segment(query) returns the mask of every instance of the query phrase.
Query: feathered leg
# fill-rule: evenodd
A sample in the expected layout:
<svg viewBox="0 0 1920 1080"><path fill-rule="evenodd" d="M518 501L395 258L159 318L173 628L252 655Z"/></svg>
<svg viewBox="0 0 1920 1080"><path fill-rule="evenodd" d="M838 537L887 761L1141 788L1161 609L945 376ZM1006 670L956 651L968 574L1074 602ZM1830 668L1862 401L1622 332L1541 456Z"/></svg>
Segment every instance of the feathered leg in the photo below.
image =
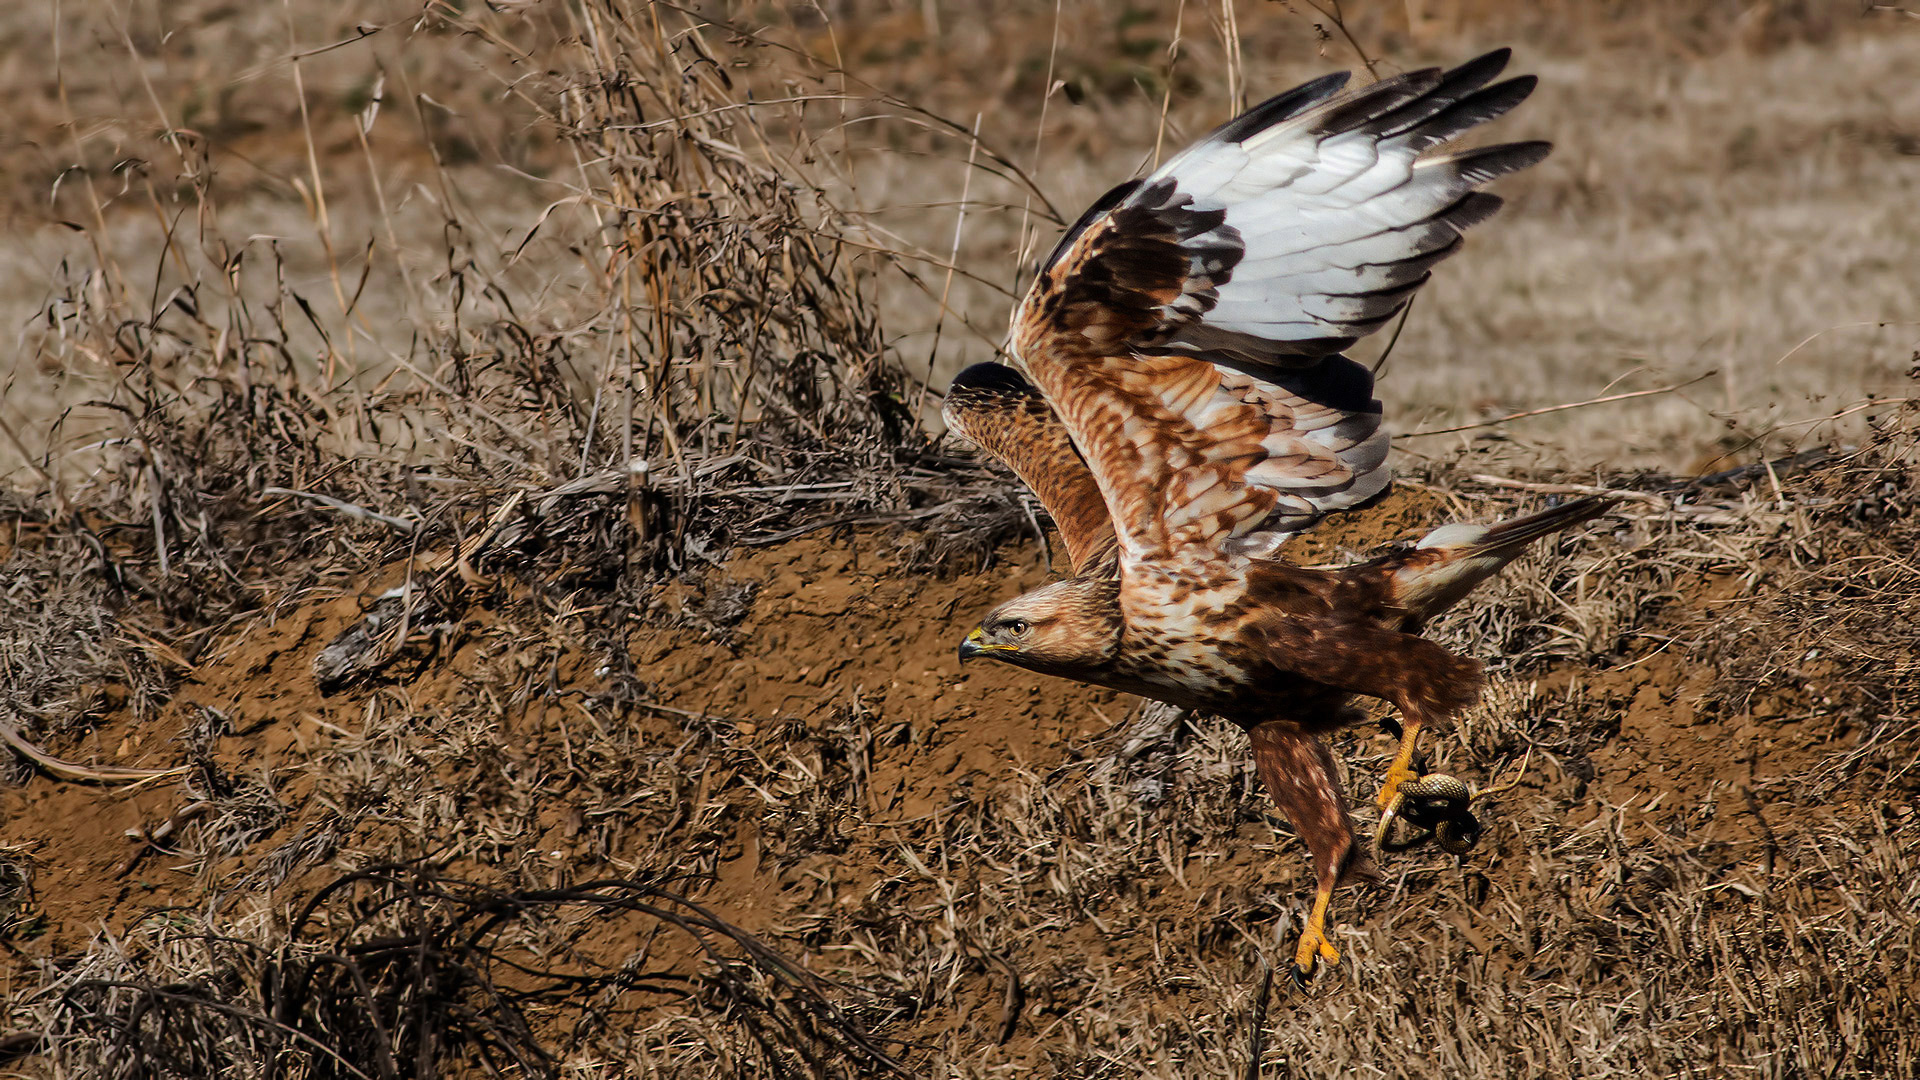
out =
<svg viewBox="0 0 1920 1080"><path fill-rule="evenodd" d="M1377 805L1384 809L1393 805L1398 798L1400 786L1415 776L1412 764L1416 750L1417 739L1423 724L1420 719L1410 715L1402 717L1400 740L1396 754L1386 773L1377 800Z"/></svg>
<svg viewBox="0 0 1920 1080"><path fill-rule="evenodd" d="M1295 955L1293 976L1300 983L1312 975L1317 961L1337 963L1340 955L1326 937L1326 915L1333 889L1349 878L1373 875L1371 864L1359 847L1329 749L1317 735L1298 725L1282 721L1268 721L1249 730L1255 765L1274 802L1292 823L1311 853L1317 880L1315 900Z"/></svg>
<svg viewBox="0 0 1920 1080"><path fill-rule="evenodd" d="M1479 662L1455 655L1425 639L1404 637L1398 685L1393 688L1392 699L1401 712L1401 741L1378 796L1378 806L1390 810L1395 808L1402 784L1414 777L1413 766L1420 731L1428 722L1449 716L1471 706L1478 698L1482 676Z"/></svg>

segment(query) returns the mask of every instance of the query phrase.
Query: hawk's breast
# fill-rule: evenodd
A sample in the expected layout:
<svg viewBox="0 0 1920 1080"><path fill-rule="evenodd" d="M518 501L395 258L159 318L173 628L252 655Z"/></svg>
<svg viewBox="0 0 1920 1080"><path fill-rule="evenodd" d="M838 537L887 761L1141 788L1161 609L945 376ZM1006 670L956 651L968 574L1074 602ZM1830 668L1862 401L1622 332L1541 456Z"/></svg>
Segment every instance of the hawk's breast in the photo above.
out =
<svg viewBox="0 0 1920 1080"><path fill-rule="evenodd" d="M1119 595L1125 623L1118 663L1143 682L1172 689L1187 697L1227 699L1254 683L1260 663L1255 644L1246 637L1253 618L1244 577L1230 565L1212 564L1184 568L1158 563L1125 567Z"/></svg>

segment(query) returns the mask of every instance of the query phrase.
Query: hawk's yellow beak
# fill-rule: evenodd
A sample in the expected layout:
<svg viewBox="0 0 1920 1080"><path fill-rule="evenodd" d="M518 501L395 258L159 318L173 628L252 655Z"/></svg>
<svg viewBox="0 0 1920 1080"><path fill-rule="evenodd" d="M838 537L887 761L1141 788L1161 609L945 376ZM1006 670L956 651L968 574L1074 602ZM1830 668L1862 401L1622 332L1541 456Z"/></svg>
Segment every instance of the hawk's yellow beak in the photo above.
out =
<svg viewBox="0 0 1920 1080"><path fill-rule="evenodd" d="M964 661L994 652L1015 650L1016 646L989 642L982 628L976 627L962 641L958 650L959 660Z"/></svg>

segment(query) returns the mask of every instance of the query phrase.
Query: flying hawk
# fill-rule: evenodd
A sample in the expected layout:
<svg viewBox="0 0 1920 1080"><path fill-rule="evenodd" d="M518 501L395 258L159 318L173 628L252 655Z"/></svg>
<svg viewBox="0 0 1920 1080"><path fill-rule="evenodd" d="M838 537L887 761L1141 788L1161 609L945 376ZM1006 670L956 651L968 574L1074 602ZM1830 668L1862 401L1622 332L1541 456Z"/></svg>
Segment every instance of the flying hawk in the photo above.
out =
<svg viewBox="0 0 1920 1080"><path fill-rule="evenodd" d="M1313 853L1318 890L1294 960L1296 979L1339 957L1324 931L1330 894L1343 880L1369 875L1323 734L1363 719L1355 695L1390 701L1403 717L1402 740L1379 797L1390 813L1401 808L1420 729L1476 701L1482 667L1419 636L1425 623L1504 567L1530 542L1595 516L1609 504L1589 499L1492 526L1446 524L1410 548L1348 568L1301 568L1281 558L1283 543L1330 513L1365 504L1388 485L1388 438L1370 370L1339 353L1389 320L1500 200L1475 188L1544 159L1550 144L1527 141L1426 157L1425 152L1521 103L1536 85L1531 75L1492 84L1510 56L1499 49L1450 71L1416 70L1340 96L1347 74L1328 75L1273 98L1234 118L1148 176L1108 191L1068 231L1043 266L1015 318L1011 345L1026 369L983 363L961 372L944 404L948 426L1006 464L1033 490L1058 525L1075 574L997 606L960 644L961 659L981 657L1225 716L1248 730L1258 774Z"/></svg>

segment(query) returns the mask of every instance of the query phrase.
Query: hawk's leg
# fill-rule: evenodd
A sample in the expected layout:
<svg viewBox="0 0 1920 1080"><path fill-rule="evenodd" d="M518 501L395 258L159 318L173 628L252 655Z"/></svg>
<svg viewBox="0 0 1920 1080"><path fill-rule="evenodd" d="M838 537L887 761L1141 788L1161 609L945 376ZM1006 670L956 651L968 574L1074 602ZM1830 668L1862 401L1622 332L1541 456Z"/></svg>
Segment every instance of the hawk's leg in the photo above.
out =
<svg viewBox="0 0 1920 1080"><path fill-rule="evenodd" d="M1388 770L1378 797L1378 805L1384 810L1394 810L1400 798L1399 786L1416 776L1412 767L1418 737L1423 721L1415 714L1407 714L1402 723L1401 741L1395 757Z"/></svg>
<svg viewBox="0 0 1920 1080"><path fill-rule="evenodd" d="M1382 786L1378 802L1383 811L1375 835L1375 850L1381 853L1411 849L1434 837L1448 853L1463 855L1477 843L1482 831L1478 820L1469 809L1474 795L1467 786L1454 778L1440 774L1421 774L1415 770L1417 737L1422 725L1416 713L1405 718L1400 746ZM1415 830L1409 838L1396 837L1396 830L1404 831L1403 823Z"/></svg>
<svg viewBox="0 0 1920 1080"><path fill-rule="evenodd" d="M1371 866L1357 842L1330 751L1317 735L1298 724L1271 720L1248 730L1256 767L1276 805L1284 812L1310 851L1316 876L1315 900L1295 955L1294 979L1303 982L1312 975L1318 961L1337 962L1340 955L1327 938L1326 921L1332 892L1345 878L1372 875Z"/></svg>
<svg viewBox="0 0 1920 1080"><path fill-rule="evenodd" d="M1478 697L1482 670L1476 662L1453 655L1431 642L1403 635L1398 652L1403 665L1396 675L1397 684L1386 695L1402 714L1400 744L1378 795L1378 805L1390 814L1398 809L1401 798L1401 787L1416 775L1413 768L1420 731L1431 721L1450 716L1471 705Z"/></svg>
<svg viewBox="0 0 1920 1080"><path fill-rule="evenodd" d="M1425 773L1423 760L1417 753L1409 755L1407 772L1413 779L1401 778L1390 803L1383 800L1383 812L1375 838L1376 853L1403 852L1437 838L1443 848L1458 856L1476 845L1481 832L1478 820L1469 809L1474 796L1465 786L1450 776ZM1400 741L1405 736L1401 723L1389 714L1378 719L1383 732ZM1396 835L1395 823L1405 823L1401 835Z"/></svg>

